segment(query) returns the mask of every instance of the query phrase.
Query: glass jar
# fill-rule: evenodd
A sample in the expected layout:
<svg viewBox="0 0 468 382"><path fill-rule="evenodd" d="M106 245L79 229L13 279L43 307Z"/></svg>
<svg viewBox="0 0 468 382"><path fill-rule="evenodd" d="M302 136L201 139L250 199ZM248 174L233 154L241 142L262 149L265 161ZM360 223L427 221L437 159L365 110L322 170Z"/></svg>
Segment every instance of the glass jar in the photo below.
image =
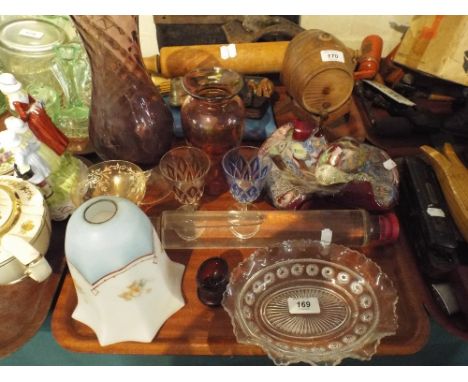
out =
<svg viewBox="0 0 468 382"><path fill-rule="evenodd" d="M32 84L52 87L55 91L60 91L60 87L51 69L52 61L55 56L54 48L62 44L67 41L67 36L64 30L50 22L40 19L31 18L13 20L3 23L0 27L0 60L3 65L6 72L13 73L17 79L27 86Z"/></svg>
<svg viewBox="0 0 468 382"><path fill-rule="evenodd" d="M212 68L201 68L195 69L186 74L183 79L183 86L189 95L182 104L181 111L182 126L188 143L203 150L211 157L211 168L207 178L206 191L209 195L218 195L228 189L221 166L221 160L223 155L232 148L240 145L244 128L245 109L242 99L237 95L243 86L243 78L239 73L226 69L216 67Z"/></svg>

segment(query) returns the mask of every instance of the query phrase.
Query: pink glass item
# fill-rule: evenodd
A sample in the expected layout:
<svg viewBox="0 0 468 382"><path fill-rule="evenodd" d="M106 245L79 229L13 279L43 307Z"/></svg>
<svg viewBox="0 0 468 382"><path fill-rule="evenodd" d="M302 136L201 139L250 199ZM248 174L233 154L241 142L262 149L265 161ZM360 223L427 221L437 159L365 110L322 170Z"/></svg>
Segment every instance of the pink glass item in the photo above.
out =
<svg viewBox="0 0 468 382"><path fill-rule="evenodd" d="M71 16L83 41L90 60L92 72L92 100L90 118L89 135L97 154L104 160L119 159L135 163L145 168L153 167L171 146L173 125L173 117L153 83L143 64L139 45L137 16Z"/></svg>
<svg viewBox="0 0 468 382"><path fill-rule="evenodd" d="M187 142L205 151L210 157L212 164L207 181L207 193L211 195L218 195L227 190L227 185L222 173L221 162L222 157L227 151L241 144L244 127L245 108L242 99L237 95L243 86L243 79L241 75L231 70L216 67L196 69L186 74L183 79L183 86L189 95L185 100L181 108L182 125Z"/></svg>

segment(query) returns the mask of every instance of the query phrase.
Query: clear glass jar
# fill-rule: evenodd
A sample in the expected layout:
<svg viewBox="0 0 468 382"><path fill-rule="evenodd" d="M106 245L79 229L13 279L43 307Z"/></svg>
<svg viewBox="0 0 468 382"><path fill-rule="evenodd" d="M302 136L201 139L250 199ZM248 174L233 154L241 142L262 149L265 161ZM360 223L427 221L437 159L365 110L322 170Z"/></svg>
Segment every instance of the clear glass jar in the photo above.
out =
<svg viewBox="0 0 468 382"><path fill-rule="evenodd" d="M205 151L210 157L212 166L208 175L206 185L206 192L211 195L217 195L227 190L227 186L221 166L221 160L223 155L232 148L240 145L244 128L245 109L242 99L237 95L243 86L243 78L239 73L226 69L216 67L212 68L199 68L191 71L183 77L183 86L189 95L182 104L181 111L182 126L188 143Z"/></svg>
<svg viewBox="0 0 468 382"><path fill-rule="evenodd" d="M54 48L66 42L67 36L64 30L52 23L44 20L31 18L7 21L0 26L0 60L3 65L6 72L10 72L26 86L34 84L36 85L49 86L57 91L61 90L59 85L51 69L52 61L55 56Z"/></svg>

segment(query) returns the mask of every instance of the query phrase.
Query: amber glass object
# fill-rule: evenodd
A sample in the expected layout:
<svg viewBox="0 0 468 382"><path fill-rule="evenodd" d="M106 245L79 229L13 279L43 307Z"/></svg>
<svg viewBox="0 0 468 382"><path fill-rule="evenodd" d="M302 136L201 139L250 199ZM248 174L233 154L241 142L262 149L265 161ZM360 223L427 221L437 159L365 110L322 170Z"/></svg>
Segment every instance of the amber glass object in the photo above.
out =
<svg viewBox="0 0 468 382"><path fill-rule="evenodd" d="M206 192L211 195L217 195L227 190L227 186L221 165L222 156L232 148L240 145L244 127L245 108L242 99L237 95L243 86L243 79L241 75L231 70L216 67L212 68L196 69L186 74L183 79L183 86L189 95L185 100L181 108L182 125L186 139L191 144L205 151L210 157L212 163L206 184Z"/></svg>
<svg viewBox="0 0 468 382"><path fill-rule="evenodd" d="M121 159L136 163L144 167L154 166L170 147L172 140L173 119L170 112L146 71L142 61L138 37L137 16L73 16L72 18L83 41L90 60L92 72L92 101L90 117L89 135L97 154L104 159Z"/></svg>

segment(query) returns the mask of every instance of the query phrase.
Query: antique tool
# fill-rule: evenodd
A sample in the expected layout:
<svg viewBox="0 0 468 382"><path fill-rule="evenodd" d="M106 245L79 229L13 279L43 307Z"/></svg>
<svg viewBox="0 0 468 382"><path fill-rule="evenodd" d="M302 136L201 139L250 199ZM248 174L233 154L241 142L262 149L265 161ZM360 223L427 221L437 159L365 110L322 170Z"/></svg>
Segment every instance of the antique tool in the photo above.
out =
<svg viewBox="0 0 468 382"><path fill-rule="evenodd" d="M377 35L369 35L362 41L361 48L361 55L358 61L359 63L358 68L354 75L355 80L367 78L369 79L373 78L377 74L379 70L382 51L383 45L383 41L381 37Z"/></svg>
<svg viewBox="0 0 468 382"><path fill-rule="evenodd" d="M275 73L280 72L287 47L289 43L288 41L277 41L273 42L244 43L238 44L222 44L162 47L158 56L146 57L145 64L148 70L159 73L164 77L168 78L185 75L190 70L201 67L209 67L218 66L245 74Z"/></svg>
<svg viewBox="0 0 468 382"><path fill-rule="evenodd" d="M297 24L280 16L251 15L253 16L243 16L242 20L231 20L222 26L222 28L229 43L239 43L260 41L289 40L299 33L305 30Z"/></svg>
<svg viewBox="0 0 468 382"><path fill-rule="evenodd" d="M373 128L374 133L383 137L397 137L406 136L414 134L429 134L438 132L443 126L441 118L435 114L425 111L420 110L414 102L382 84L372 81L364 80L356 82L355 93L360 99L362 104L366 110ZM384 109L390 114L388 117L378 119L374 117L373 106Z"/></svg>
<svg viewBox="0 0 468 382"><path fill-rule="evenodd" d="M461 312L468 323L468 266L464 265L458 267L451 273L450 277L450 281L457 301Z"/></svg>
<svg viewBox="0 0 468 382"><path fill-rule="evenodd" d="M463 240L456 228L451 216L438 181L435 174L430 165L426 164L419 156L404 157L401 175L401 195L399 209L401 220L405 225L412 238L411 242L415 253L418 258L420 267L426 276L433 280L445 280L448 274L460 264L459 255L465 250Z"/></svg>
<svg viewBox="0 0 468 382"><path fill-rule="evenodd" d="M449 283L441 283L437 284L431 284L431 290L433 294L435 299L438 304L447 315L452 315L460 311L459 305L455 296L454 290Z"/></svg>
<svg viewBox="0 0 468 382"><path fill-rule="evenodd" d="M434 169L445 197L452 216L465 241L468 241L468 170L458 157L451 144L445 143L441 152L429 146L423 145L420 148L425 157Z"/></svg>

